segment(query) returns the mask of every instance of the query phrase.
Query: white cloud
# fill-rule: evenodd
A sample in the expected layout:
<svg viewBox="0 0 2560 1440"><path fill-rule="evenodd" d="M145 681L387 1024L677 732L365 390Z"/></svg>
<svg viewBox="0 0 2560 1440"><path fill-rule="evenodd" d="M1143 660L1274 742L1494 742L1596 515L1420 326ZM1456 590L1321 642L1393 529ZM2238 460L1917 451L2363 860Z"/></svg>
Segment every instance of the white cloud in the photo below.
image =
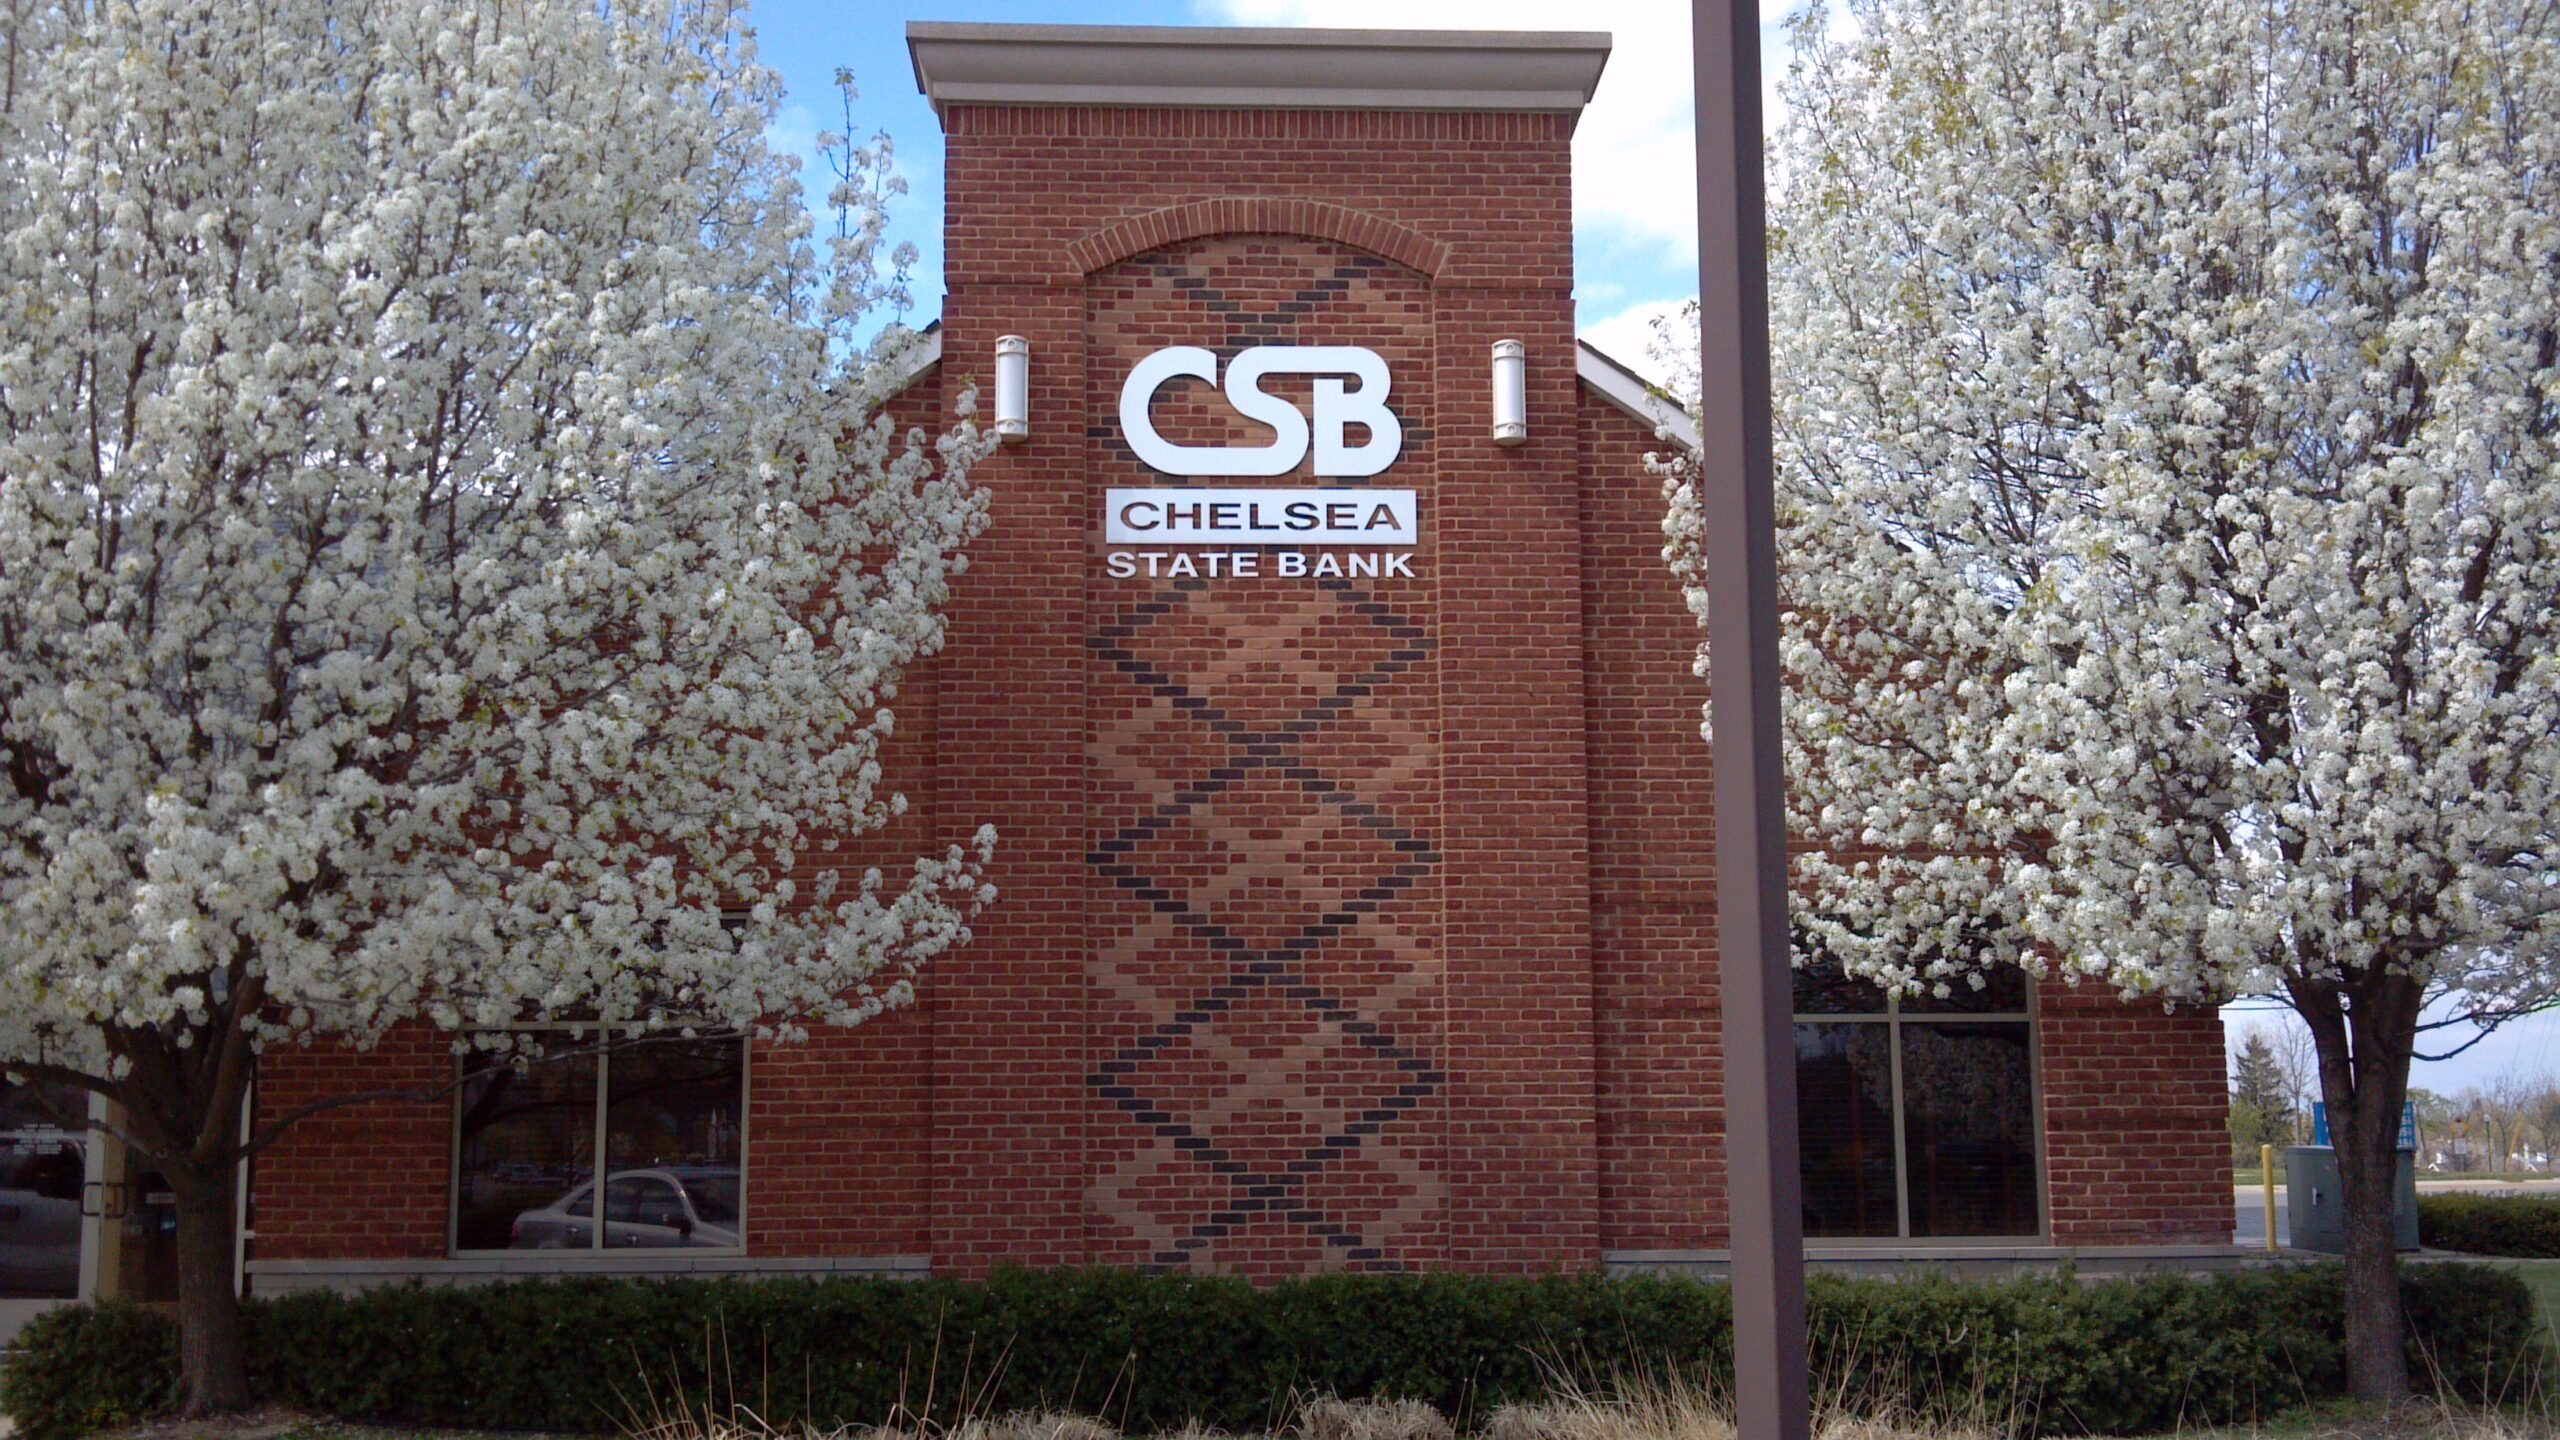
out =
<svg viewBox="0 0 2560 1440"><path fill-rule="evenodd" d="M1203 16L1227 23L1361 28L1610 30L1615 42L1596 95L1580 121L1574 144L1576 223L1579 231L1648 266L1694 265L1696 250L1695 153L1690 6L1673 0L1590 0L1562 9L1549 0L1195 0ZM1763 75L1774 79L1786 64L1783 32L1772 28L1800 0L1760 0L1764 42Z"/></svg>
<svg viewBox="0 0 2560 1440"><path fill-rule="evenodd" d="M1607 355L1657 383L1666 383L1679 375L1694 372L1698 336L1694 328L1674 326L1669 338L1679 346L1679 354L1667 357L1655 354L1658 338L1657 323L1668 317L1676 317L1687 302L1679 298L1639 303L1580 328L1579 337Z"/></svg>
<svg viewBox="0 0 2560 1440"><path fill-rule="evenodd" d="M767 130L767 143L774 152L799 157L803 162L802 182L805 187L814 184L814 176L818 173L819 155L816 139L822 127L815 113L806 105L794 103L782 107Z"/></svg>

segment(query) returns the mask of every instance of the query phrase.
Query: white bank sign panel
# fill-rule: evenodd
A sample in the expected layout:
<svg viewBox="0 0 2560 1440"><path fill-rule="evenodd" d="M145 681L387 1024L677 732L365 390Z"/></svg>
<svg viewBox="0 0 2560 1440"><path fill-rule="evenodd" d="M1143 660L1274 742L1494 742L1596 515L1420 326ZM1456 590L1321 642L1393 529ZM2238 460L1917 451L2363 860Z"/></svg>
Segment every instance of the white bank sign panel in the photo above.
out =
<svg viewBox="0 0 2560 1440"><path fill-rule="evenodd" d="M1346 490L1334 489L1114 489L1107 491L1106 539L1112 544L1410 546L1418 539L1416 495L1411 489Z"/></svg>
<svg viewBox="0 0 2560 1440"><path fill-rule="evenodd" d="M1176 345L1156 351L1133 367L1120 391L1119 416L1124 435L1138 459L1172 476L1229 478L1286 475L1312 455L1315 476L1361 479L1384 471L1400 455L1403 430L1386 402L1392 383L1383 359L1367 348L1346 346L1260 346L1241 351L1221 377L1213 350ZM1105 541L1112 549L1105 559L1114 578L1302 576L1411 577L1409 552L1419 539L1416 491L1397 488L1164 488L1110 488L1105 496ZM1157 434L1149 411L1157 391L1176 379L1220 383L1234 411L1274 432L1268 445L1230 447L1176 445ZM1313 375L1312 415L1260 388L1265 376Z"/></svg>

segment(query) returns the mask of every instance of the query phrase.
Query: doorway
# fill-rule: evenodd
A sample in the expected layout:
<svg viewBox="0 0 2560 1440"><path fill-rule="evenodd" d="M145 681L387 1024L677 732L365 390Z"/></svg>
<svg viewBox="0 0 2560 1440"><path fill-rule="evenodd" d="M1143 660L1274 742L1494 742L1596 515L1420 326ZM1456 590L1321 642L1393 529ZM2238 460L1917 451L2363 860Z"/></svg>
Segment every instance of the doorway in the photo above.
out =
<svg viewBox="0 0 2560 1440"><path fill-rule="evenodd" d="M120 1145L89 1127L102 1102L71 1086L0 1081L0 1348L10 1345L19 1329L52 1308L102 1296L171 1305L176 1300L175 1198L157 1172L130 1167Z"/></svg>

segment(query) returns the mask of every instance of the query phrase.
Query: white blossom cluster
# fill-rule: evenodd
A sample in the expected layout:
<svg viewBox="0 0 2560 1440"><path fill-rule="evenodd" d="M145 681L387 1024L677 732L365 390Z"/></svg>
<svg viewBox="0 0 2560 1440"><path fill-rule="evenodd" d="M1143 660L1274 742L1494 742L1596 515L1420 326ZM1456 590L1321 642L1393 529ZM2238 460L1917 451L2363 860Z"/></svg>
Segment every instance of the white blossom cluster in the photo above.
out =
<svg viewBox="0 0 2560 1440"><path fill-rule="evenodd" d="M885 151L843 149L837 234L817 243L792 161L765 142L781 93L732 3L595 0L63 0L0 22L0 1058L106 1078L194 1046L332 1035L360 1045L415 1016L458 1029L572 1014L637 1027L726 1025L788 1035L906 1002L916 966L967 938L993 834L918 860L906 874L833 874L811 856L879 829L904 807L880 782L899 674L942 642L941 606L985 511L964 472L986 443L970 423L932 444L875 418L904 332L856 347L849 326L899 285L880 250Z"/></svg>
<svg viewBox="0 0 2560 1440"><path fill-rule="evenodd" d="M1941 992L2003 962L2174 1000L2388 973L2457 992L2484 1012L2551 985L2560 914L2560 13L2542 0L2194 0L2134 7L2084 0L1851 0L1847 14L1802 21L1770 220L1788 768L1801 934L1863 975ZM1704 615L1696 493L1675 470L1667 552Z"/></svg>

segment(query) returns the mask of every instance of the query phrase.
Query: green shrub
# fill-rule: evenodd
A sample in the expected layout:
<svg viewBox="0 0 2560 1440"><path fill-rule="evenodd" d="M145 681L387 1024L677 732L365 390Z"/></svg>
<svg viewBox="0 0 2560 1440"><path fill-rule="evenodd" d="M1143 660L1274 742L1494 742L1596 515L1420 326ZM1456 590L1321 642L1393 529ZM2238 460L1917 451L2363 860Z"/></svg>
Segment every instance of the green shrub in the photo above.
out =
<svg viewBox="0 0 2560 1440"><path fill-rule="evenodd" d="M253 1387L261 1398L356 1421L497 1429L607 1430L655 1397L751 1403L767 1420L872 1423L902 1409L937 1419L1025 1409L1082 1411L1137 1434L1198 1422L1245 1433L1279 1424L1295 1395L1426 1400L1466 1426L1503 1402L1540 1399L1561 1375L1588 1384L1668 1374L1730 1384L1731 1318L1726 1287L1673 1278L1326 1275L1258 1289L1237 1280L1094 1271L1002 1272L990 1280L534 1281L475 1288L402 1287L281 1297L248 1306ZM1814 1278L1808 1308L1818 1388L1852 1404L2011 1417L2022 1433L2132 1432L2247 1419L2341 1392L2340 1272L2332 1265L2085 1283L2063 1274L1990 1282ZM165 1407L173 1392L174 1346L168 1320L124 1307L57 1311L29 1330L6 1375L7 1407L34 1440ZM2413 1366L2477 1394L2512 1394L2521 1368L2542 1366L2530 1294L2512 1273L2468 1266L2409 1266L2405 1274Z"/></svg>
<svg viewBox="0 0 2560 1440"><path fill-rule="evenodd" d="M132 1304L111 1301L95 1305L59 1307L40 1314L19 1332L0 1374L0 1409L13 1419L22 1440L67 1440L94 1430L145 1419L173 1407L178 1393L179 1363L176 1326L167 1316Z"/></svg>
<svg viewBox="0 0 2560 1440"><path fill-rule="evenodd" d="M2502 1403L2546 1394L2552 1377L2549 1327L2540 1318L2531 1289L2515 1269L2456 1263L2403 1264L2401 1290L2411 1339L2408 1348L2410 1372L2416 1386L2454 1390L2468 1399ZM2531 1370L2516 1361L2530 1355Z"/></svg>
<svg viewBox="0 0 2560 1440"><path fill-rule="evenodd" d="M2560 1196L2492 1195L2450 1193L2421 1195L2418 1201L2421 1243L2427 1247L2478 1255L2516 1257L2560 1257Z"/></svg>

